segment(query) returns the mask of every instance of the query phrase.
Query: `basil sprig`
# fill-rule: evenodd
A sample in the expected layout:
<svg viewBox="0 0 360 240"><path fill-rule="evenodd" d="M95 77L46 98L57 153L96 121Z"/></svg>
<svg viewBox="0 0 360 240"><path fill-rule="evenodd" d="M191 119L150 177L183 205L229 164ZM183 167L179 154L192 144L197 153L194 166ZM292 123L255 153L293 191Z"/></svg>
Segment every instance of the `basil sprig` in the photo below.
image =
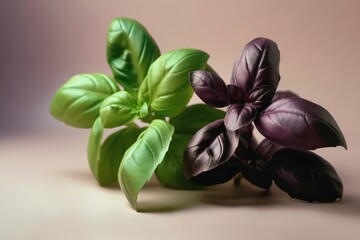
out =
<svg viewBox="0 0 360 240"><path fill-rule="evenodd" d="M224 112L210 107L204 104L186 107L193 93L188 77L190 72L198 70L212 69L207 64L209 54L197 49L177 49L160 55L159 49L153 38L141 24L134 20L126 18L116 18L111 22L108 35L107 50L107 60L112 71L113 77L102 74L80 74L70 78L56 93L51 104L51 112L54 117L63 122L74 127L91 128L87 151L89 165L93 175L100 185L107 186L119 181L122 190L135 210L137 207L137 195L146 182L150 179L159 165L160 166L156 173L160 182L165 186L178 189L198 189L198 185L185 178L182 167L183 153L192 134L208 123L224 116ZM193 115L194 110L202 116L197 124L182 124L184 118L197 122ZM114 133L103 140L105 128L116 128ZM135 121L142 121L141 128ZM182 129L180 133L176 128Z"/></svg>
<svg viewBox="0 0 360 240"><path fill-rule="evenodd" d="M225 84L221 77L207 64L209 54L197 49L178 49L161 54L155 41L145 28L135 20L126 18L116 18L110 24L107 43L107 61L114 76L97 73L74 75L56 92L49 111L57 119L72 127L91 128L87 151L88 161L92 174L101 186L107 186L118 182L124 194L133 208L138 211L137 195L154 174L165 187L177 189L194 189L226 182L235 177L237 182L241 176L257 187L269 189L273 182L291 197L308 201L330 202L342 197L343 187L341 180L330 163L309 150L326 147L347 146L345 139L336 121L326 109L289 91L277 91L280 78L279 70L280 54L276 43L267 38L256 38L247 44L241 56L235 63L229 84ZM207 104L187 106L194 92ZM253 134L254 126L265 138L261 143L257 142ZM115 129L104 141L105 129ZM227 112L212 107L222 108L227 107Z"/></svg>
<svg viewBox="0 0 360 240"><path fill-rule="evenodd" d="M184 156L184 165L186 177L202 185L213 185L223 183L240 174L253 185L265 189L269 189L274 181L277 186L294 198L310 201L330 202L342 197L343 191L342 183L334 168L328 162L309 150L326 147L347 146L345 139L338 125L332 115L324 108L317 104L299 97L291 91L276 91L280 80L279 68L280 56L277 44L270 39L262 38L256 38L248 43L240 57L234 64L229 86L225 84L221 77L212 71L195 71L190 74L190 80L195 93L207 104L214 107L228 107L224 120L218 120L208 124L199 130L188 143ZM259 145L253 135L254 125L265 138Z"/></svg>

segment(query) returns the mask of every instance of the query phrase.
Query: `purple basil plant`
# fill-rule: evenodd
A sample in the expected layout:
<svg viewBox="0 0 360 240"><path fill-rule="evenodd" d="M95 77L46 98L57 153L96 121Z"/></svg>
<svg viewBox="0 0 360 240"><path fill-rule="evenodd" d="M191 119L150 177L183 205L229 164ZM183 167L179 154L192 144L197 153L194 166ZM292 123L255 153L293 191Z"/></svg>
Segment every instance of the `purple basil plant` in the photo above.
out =
<svg viewBox="0 0 360 240"><path fill-rule="evenodd" d="M199 184L207 186L226 182L240 173L249 182L261 188L269 189L274 181L277 186L291 197L308 201L330 202L342 197L343 191L342 183L334 168L325 160L309 150L325 147L343 146L347 148L345 139L337 123L328 111L319 105L299 97L291 91L276 91L280 80L279 68L280 54L276 43L266 38L256 38L247 44L241 56L235 63L229 86L215 73L208 71L195 71L190 74L191 84L196 94L208 105L219 108L228 107L225 118L218 120L207 125L198 131L189 142L184 155L184 172L188 178ZM253 135L254 125L265 138L261 143L257 142Z"/></svg>

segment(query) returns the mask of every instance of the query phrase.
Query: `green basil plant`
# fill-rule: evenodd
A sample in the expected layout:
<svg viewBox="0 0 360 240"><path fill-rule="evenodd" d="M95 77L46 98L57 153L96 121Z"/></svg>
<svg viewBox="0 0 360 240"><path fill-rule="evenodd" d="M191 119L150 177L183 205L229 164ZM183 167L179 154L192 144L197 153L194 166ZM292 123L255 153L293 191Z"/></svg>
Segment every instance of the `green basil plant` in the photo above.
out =
<svg viewBox="0 0 360 240"><path fill-rule="evenodd" d="M50 109L51 114L57 119L68 125L79 128L91 128L87 151L89 165L93 175L101 186L108 186L118 181L121 188L133 208L137 211L137 195L147 181L155 174L160 182L166 187L178 189L199 189L198 185L185 178L183 174L183 154L190 139L200 128L213 121L224 117L224 112L202 104L186 106L194 93L189 81L189 73L196 70L203 70L214 71L207 64L208 54L200 50L194 49L179 49L168 52L161 55L159 48L154 40L144 27L138 22L132 19L124 18L116 18L111 22L108 34L107 45L107 60L113 76L98 73L80 74L71 77L56 93L53 98ZM103 141L104 130L108 128L116 129Z"/></svg>

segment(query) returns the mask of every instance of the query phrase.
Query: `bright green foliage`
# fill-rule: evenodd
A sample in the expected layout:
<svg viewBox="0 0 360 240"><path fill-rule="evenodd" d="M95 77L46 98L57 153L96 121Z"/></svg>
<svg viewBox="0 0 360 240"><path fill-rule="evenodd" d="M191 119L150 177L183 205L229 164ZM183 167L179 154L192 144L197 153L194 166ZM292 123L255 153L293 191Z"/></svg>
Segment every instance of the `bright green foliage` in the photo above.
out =
<svg viewBox="0 0 360 240"><path fill-rule="evenodd" d="M112 134L107 138L102 145L103 129L100 117L95 122L92 129L89 139L87 153L88 151L88 159L90 168L95 178L96 178L100 185L105 186L109 185L117 181L117 175L119 166L122 158L127 149L135 142L142 130L136 126L132 126L124 128Z"/></svg>
<svg viewBox="0 0 360 240"><path fill-rule="evenodd" d="M140 109L138 109L136 99L129 94L128 92L124 91L120 91L116 93L105 99L101 106L100 110L100 114L102 123L105 128L111 128L124 125L132 121L139 116Z"/></svg>
<svg viewBox="0 0 360 240"><path fill-rule="evenodd" d="M132 206L136 209L138 193L155 172L162 184L168 187L180 189L195 189L199 187L186 179L182 172L182 163L183 153L191 136L206 123L224 116L223 112L203 105L185 108L193 94L189 79L190 71L212 69L207 63L209 57L207 53L196 49L177 49L161 55L158 47L153 38L141 24L134 20L126 18L116 18L110 23L107 42L107 60L113 74L114 79L104 74L79 74L69 79L56 93L52 101L50 110L52 115L59 120L69 125L80 128L91 128L88 144L87 153L89 165L93 175L101 186L108 186L118 180L123 191ZM122 127L106 138L103 142L104 128ZM140 128L136 125L135 120L140 120L149 127ZM174 142L170 143L175 130Z"/></svg>
<svg viewBox="0 0 360 240"><path fill-rule="evenodd" d="M196 70L204 70L206 67L206 63L209 57L205 52L194 49L178 49L162 55L150 66L148 74L146 78L142 83L140 88L138 97L140 102L147 102L150 108L150 110L159 115L164 116L171 117L176 115L183 111L188 103L193 94L193 91L189 79L189 72Z"/></svg>
<svg viewBox="0 0 360 240"><path fill-rule="evenodd" d="M103 100L119 90L119 88L111 77L103 74L80 74L72 77L57 91L52 101L50 110L52 115L59 120L69 125L80 128L91 128L94 122L99 115L100 106Z"/></svg>
<svg viewBox="0 0 360 240"><path fill-rule="evenodd" d="M201 187L186 179L183 173L183 158L184 152L188 143L192 136L187 134L174 134L173 139L170 145L169 149L165 156L163 161L159 165L156 170L156 176L159 181L165 186L169 188L180 189L198 189Z"/></svg>
<svg viewBox="0 0 360 240"><path fill-rule="evenodd" d="M149 181L159 163L160 164L168 150L172 136L175 128L167 122L162 120L157 119L152 121L148 128L143 132L140 135L137 140L126 152L119 167L118 176L118 180L122 190L134 209L137 210L137 197L139 192L145 184L145 183Z"/></svg>
<svg viewBox="0 0 360 240"><path fill-rule="evenodd" d="M134 20L125 18L116 18L111 23L109 29L107 47L107 59L114 76L115 80L125 87L125 90L131 93L136 92L147 73L148 69L152 62L160 56L160 52L158 47L153 39L147 31L141 24Z"/></svg>

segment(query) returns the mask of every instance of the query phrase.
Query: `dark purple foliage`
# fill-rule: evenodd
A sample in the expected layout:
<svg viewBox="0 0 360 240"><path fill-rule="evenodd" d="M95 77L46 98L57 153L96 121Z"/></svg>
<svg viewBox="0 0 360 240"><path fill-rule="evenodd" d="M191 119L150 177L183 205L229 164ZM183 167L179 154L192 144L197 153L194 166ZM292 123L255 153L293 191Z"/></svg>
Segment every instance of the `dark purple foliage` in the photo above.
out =
<svg viewBox="0 0 360 240"><path fill-rule="evenodd" d="M282 146L275 143L266 138L255 148L254 153L255 155L262 159L266 161L270 161L274 153L280 149L283 148Z"/></svg>
<svg viewBox="0 0 360 240"><path fill-rule="evenodd" d="M264 85L266 86L261 86L253 89L248 92L246 96L246 102L251 105L255 107L260 112L270 104L273 97L275 93L276 88L274 86Z"/></svg>
<svg viewBox="0 0 360 240"><path fill-rule="evenodd" d="M239 59L235 62L229 86L215 73L203 71L196 71L190 74L190 81L196 94L207 104L216 107L229 106L224 119L213 122L197 132L187 146L184 162L186 176L197 183L207 186L226 182L240 172L244 178L254 185L264 189L269 189L273 181L284 191L292 197L308 201L319 201L323 202L334 201L342 196L342 183L332 166L322 158L306 150L319 148L340 146L347 147L345 139L337 123L328 111L319 105L301 98L296 94L290 91L276 91L280 79L279 68L280 55L276 43L266 38L256 38L247 44ZM265 138L259 145L253 135L253 123Z"/></svg>
<svg viewBox="0 0 360 240"><path fill-rule="evenodd" d="M305 149L314 149L323 147L338 146L342 146L346 149L346 141L339 127L334 119L326 109L314 103L304 99L296 97L292 97L288 98L283 98L274 102L263 112L259 115L255 122L257 128L263 136L283 146Z"/></svg>
<svg viewBox="0 0 360 240"><path fill-rule="evenodd" d="M211 106L218 107L224 107L231 103L230 102L229 97L227 91L227 87L223 80L215 73L198 70L190 73L190 79L192 79L191 84L195 92L199 97L201 99L207 104Z"/></svg>
<svg viewBox="0 0 360 240"><path fill-rule="evenodd" d="M270 170L268 166L269 163L267 161L260 159L254 159L256 160L249 161L247 165L243 167L242 166L241 172L244 178L254 185L264 189L268 189L271 187L272 183L272 176Z"/></svg>
<svg viewBox="0 0 360 240"><path fill-rule="evenodd" d="M236 149L238 145L239 141L239 132L230 132L226 130L222 118L209 124L204 127L197 132L189 142L186 150L184 156L185 161L184 164L185 172L185 176L189 177L198 175L203 172L208 171L220 165L228 160L232 156Z"/></svg>
<svg viewBox="0 0 360 240"><path fill-rule="evenodd" d="M235 131L251 123L256 118L257 114L267 107L270 103L275 93L280 79L279 70L280 55L276 43L266 38L256 38L245 46L243 53L239 59L235 62L231 79L231 85L226 86L223 80L215 73L203 71L195 71L190 74L190 78L191 84L196 94L206 103L215 107L223 107L232 104L225 119L226 128L230 131Z"/></svg>
<svg viewBox="0 0 360 240"><path fill-rule="evenodd" d="M276 43L269 39L263 38L256 38L250 42L245 46L244 50L239 59L235 62L230 82L231 84L239 86L244 96L246 96L252 89L260 89L266 86L266 88L270 87L273 88L272 96L274 94L279 82L280 78L279 70L280 54ZM270 100L273 98L269 96Z"/></svg>
<svg viewBox="0 0 360 240"><path fill-rule="evenodd" d="M228 86L227 84L228 93L230 101L230 102L235 103L243 103L245 98L245 97L242 92L240 87L236 85L229 84Z"/></svg>
<svg viewBox="0 0 360 240"><path fill-rule="evenodd" d="M290 197L312 202L316 201L325 202L330 202L342 197L343 191L343 186L341 181L334 168L325 160L316 154L309 151L292 149L281 149L275 153L271 161L273 178L277 186L282 190L289 194Z"/></svg>
<svg viewBox="0 0 360 240"><path fill-rule="evenodd" d="M200 185L205 186L209 186L224 183L232 179L240 170L240 165L238 164L238 160L235 158L230 158L230 159L217 167L212 169L208 171L203 172L197 175L190 178L189 179L194 182Z"/></svg>
<svg viewBox="0 0 360 240"><path fill-rule="evenodd" d="M257 115L257 110L255 106L251 104L246 104L244 105L240 103L236 103L238 104L233 104L229 107L225 116L224 121L226 128L230 131L235 131L248 125L254 121Z"/></svg>

